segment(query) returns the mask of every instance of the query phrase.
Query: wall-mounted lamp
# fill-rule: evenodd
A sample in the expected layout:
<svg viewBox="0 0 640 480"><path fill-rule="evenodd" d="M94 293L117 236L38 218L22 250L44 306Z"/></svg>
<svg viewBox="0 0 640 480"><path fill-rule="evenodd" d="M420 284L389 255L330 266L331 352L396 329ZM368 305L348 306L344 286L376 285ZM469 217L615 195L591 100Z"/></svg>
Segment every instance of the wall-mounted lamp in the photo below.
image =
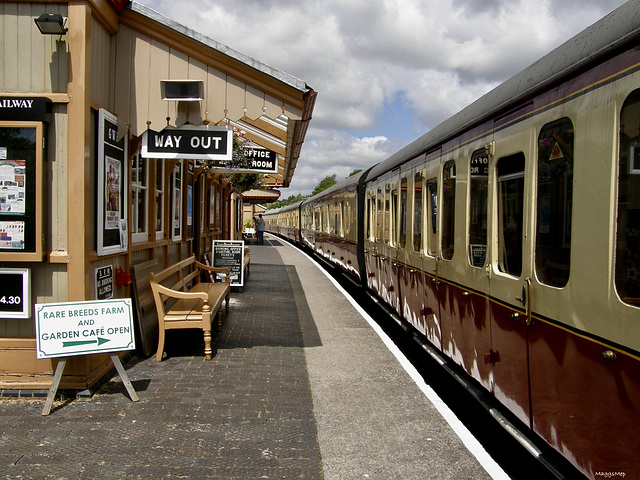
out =
<svg viewBox="0 0 640 480"><path fill-rule="evenodd" d="M45 13L34 19L35 22L41 34L48 35L65 35L68 29L64 27L67 19L60 14L49 13Z"/></svg>

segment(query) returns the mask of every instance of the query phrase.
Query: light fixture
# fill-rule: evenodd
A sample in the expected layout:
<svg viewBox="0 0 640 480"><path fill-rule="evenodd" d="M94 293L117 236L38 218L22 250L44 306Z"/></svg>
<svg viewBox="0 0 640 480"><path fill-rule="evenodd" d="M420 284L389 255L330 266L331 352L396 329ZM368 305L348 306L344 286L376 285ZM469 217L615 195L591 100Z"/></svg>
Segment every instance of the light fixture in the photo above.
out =
<svg viewBox="0 0 640 480"><path fill-rule="evenodd" d="M66 17L64 17L60 14L50 13L45 13L34 19L34 21L42 35L65 35L68 29L64 26L66 22Z"/></svg>

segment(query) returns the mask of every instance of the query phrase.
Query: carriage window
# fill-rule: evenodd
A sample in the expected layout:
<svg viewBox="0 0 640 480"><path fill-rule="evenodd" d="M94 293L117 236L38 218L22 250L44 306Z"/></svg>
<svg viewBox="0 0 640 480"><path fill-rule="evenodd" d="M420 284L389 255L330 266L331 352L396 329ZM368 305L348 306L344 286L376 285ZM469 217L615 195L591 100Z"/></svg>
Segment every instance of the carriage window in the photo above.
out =
<svg viewBox="0 0 640 480"><path fill-rule="evenodd" d="M571 119L563 118L542 127L538 141L537 218L535 262L537 276L541 283L557 287L563 287L568 283L570 268L573 167L573 151L574 131Z"/></svg>
<svg viewBox="0 0 640 480"><path fill-rule="evenodd" d="M345 237L349 237L352 231L353 214L351 204L349 201L345 204L343 201L343 227L344 233L343 233Z"/></svg>
<svg viewBox="0 0 640 480"><path fill-rule="evenodd" d="M618 184L618 200L615 275L615 282L617 291L622 300L629 304L640 306L640 90L636 90L627 99L623 105L620 122L620 140Z"/></svg>
<svg viewBox="0 0 640 480"><path fill-rule="evenodd" d="M383 208L383 198L380 189L378 189L376 200L377 202L376 228L376 240L382 240L382 230Z"/></svg>
<svg viewBox="0 0 640 480"><path fill-rule="evenodd" d="M416 174L414 181L414 206L413 229L413 247L415 252L421 251L422 245L422 220L423 212L422 214L423 193L422 178L421 174Z"/></svg>
<svg viewBox="0 0 640 480"><path fill-rule="evenodd" d="M427 182L428 206L428 214L429 216L427 220L428 224L427 228L428 238L428 254L434 257L437 253L437 226L438 188L437 179L432 179Z"/></svg>
<svg viewBox="0 0 640 480"><path fill-rule="evenodd" d="M321 213L319 205L315 205L314 208L314 214L313 212L314 218L314 230L317 231L322 231L322 226Z"/></svg>
<svg viewBox="0 0 640 480"><path fill-rule="evenodd" d="M342 217L341 219L342 210L337 201L334 205L333 213L334 221L334 229L333 234L337 235L343 236L342 227Z"/></svg>
<svg viewBox="0 0 640 480"><path fill-rule="evenodd" d="M390 229L389 237L389 243L394 246L398 245L397 244L397 228L398 206L398 191L394 189L391 193L391 211L389 217L389 231Z"/></svg>
<svg viewBox="0 0 640 480"><path fill-rule="evenodd" d="M331 224L332 226L331 217L331 213L330 211L331 209L329 205L325 205L323 209L323 220L324 232L328 234L332 233L331 232Z"/></svg>
<svg viewBox="0 0 640 480"><path fill-rule="evenodd" d="M384 200L384 205L383 216L384 214L383 223L383 237L384 243L388 244L390 239L389 233L390 219L389 220L390 212L390 196L385 191Z"/></svg>
<svg viewBox="0 0 640 480"><path fill-rule="evenodd" d="M372 226L374 222L375 201L373 197L369 197L367 200L367 216L366 237L371 240L373 240L372 231Z"/></svg>
<svg viewBox="0 0 640 480"><path fill-rule="evenodd" d="M449 260L453 258L454 248L455 203L456 170L454 161L449 161L444 165L443 174L443 200L442 211L443 221L441 238L442 258Z"/></svg>
<svg viewBox="0 0 640 480"><path fill-rule="evenodd" d="M401 179L400 206L400 215L399 222L400 220L399 237L399 245L402 249L406 246L407 226L407 208L408 188L407 177Z"/></svg>
<svg viewBox="0 0 640 480"><path fill-rule="evenodd" d="M485 264L487 245L487 220L489 159L485 149L483 148L472 153L470 161L470 182L469 205L469 231L468 235L469 249L469 261L472 266L477 267L481 267Z"/></svg>
<svg viewBox="0 0 640 480"><path fill-rule="evenodd" d="M497 164L498 188L498 217L499 221L498 230L498 266L501 271L516 276L520 276L522 268L523 226L524 198L524 173L525 161L524 154L521 153L501 158Z"/></svg>

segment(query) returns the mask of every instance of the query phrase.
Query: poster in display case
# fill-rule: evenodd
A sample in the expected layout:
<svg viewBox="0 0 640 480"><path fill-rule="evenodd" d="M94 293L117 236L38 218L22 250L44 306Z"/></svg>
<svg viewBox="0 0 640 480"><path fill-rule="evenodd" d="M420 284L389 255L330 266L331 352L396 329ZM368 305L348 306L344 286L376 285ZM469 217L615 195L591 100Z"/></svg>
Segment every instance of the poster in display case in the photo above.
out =
<svg viewBox="0 0 640 480"><path fill-rule="evenodd" d="M0 261L41 261L43 253L41 179L42 164L43 126L42 122L18 122L0 121Z"/></svg>
<svg viewBox="0 0 640 480"><path fill-rule="evenodd" d="M98 214L97 219L97 254L102 256L127 251L128 236L127 229L127 197L126 187L127 183L126 150L127 145L124 137L118 140L117 118L105 110L101 108L98 113L97 178L98 176L97 201Z"/></svg>

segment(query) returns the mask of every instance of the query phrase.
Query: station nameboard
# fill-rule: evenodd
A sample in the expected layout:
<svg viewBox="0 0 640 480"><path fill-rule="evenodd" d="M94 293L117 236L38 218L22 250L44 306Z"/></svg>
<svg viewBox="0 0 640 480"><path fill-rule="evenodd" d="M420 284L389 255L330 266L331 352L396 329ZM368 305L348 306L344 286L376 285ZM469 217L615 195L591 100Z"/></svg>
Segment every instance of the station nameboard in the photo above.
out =
<svg viewBox="0 0 640 480"><path fill-rule="evenodd" d="M38 121L43 122L46 120L47 106L47 102L46 98L40 97L33 98L19 97L0 97L0 120L9 121Z"/></svg>
<svg viewBox="0 0 640 480"><path fill-rule="evenodd" d="M37 359L131 350L135 348L135 341L131 299L115 299L111 300L39 304L35 304L36 323Z"/></svg>

